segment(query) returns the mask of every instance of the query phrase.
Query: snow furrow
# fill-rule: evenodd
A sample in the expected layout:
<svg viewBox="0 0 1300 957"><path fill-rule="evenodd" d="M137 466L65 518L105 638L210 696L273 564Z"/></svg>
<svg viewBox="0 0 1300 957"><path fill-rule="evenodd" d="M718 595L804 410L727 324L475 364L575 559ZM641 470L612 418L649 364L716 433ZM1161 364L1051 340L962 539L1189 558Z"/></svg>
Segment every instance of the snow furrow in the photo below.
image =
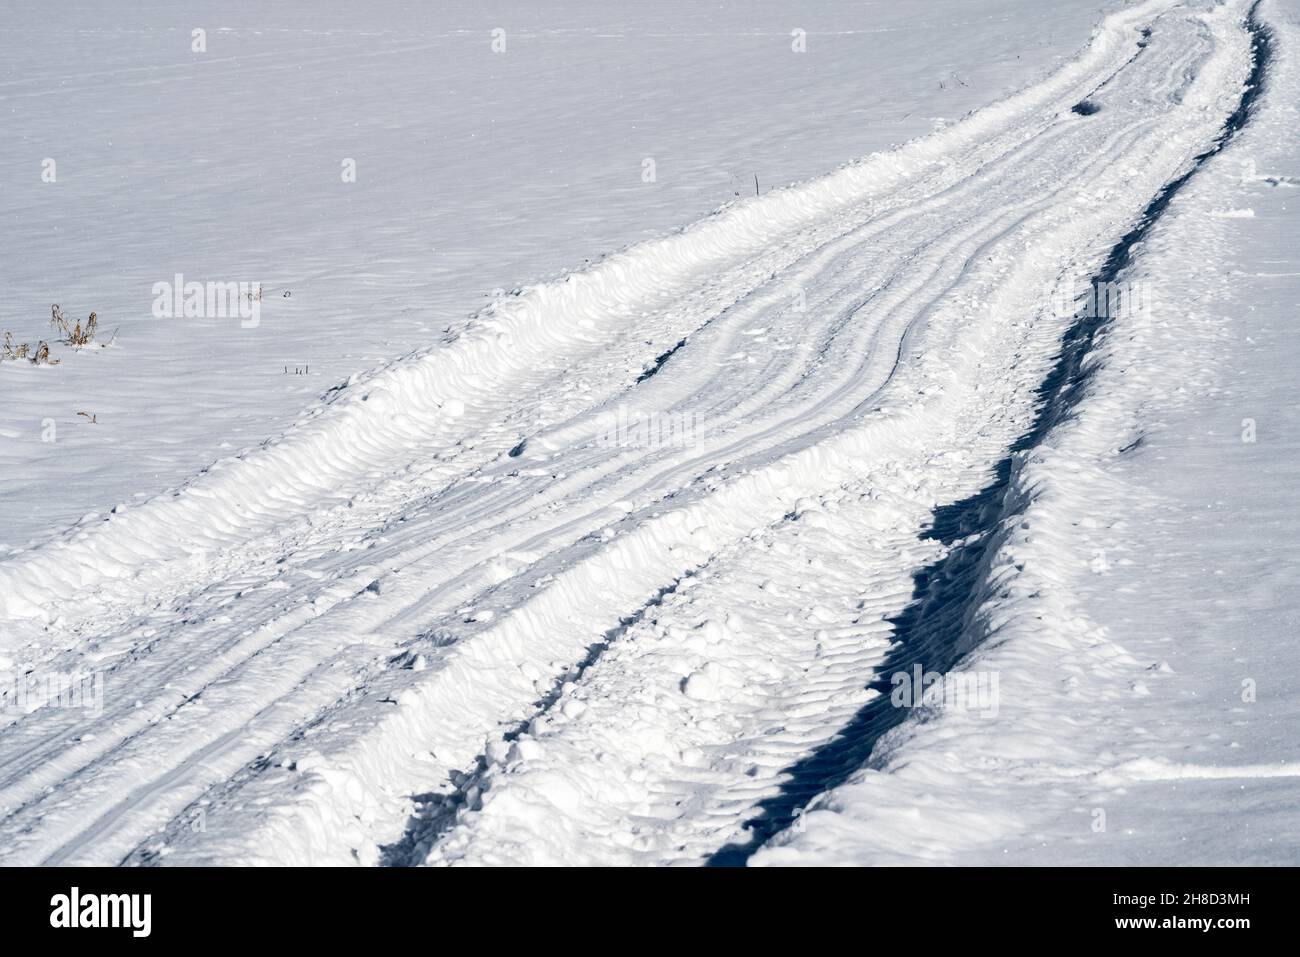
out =
<svg viewBox="0 0 1300 957"><path fill-rule="evenodd" d="M1066 272L1091 271L1149 201L1213 139L1245 58L1230 10L1205 16L1152 1L1109 18L1086 51L1048 80L937 134L811 182L737 204L670 237L630 249L585 272L507 298L435 347L345 384L275 444L214 468L180 491L0 564L0 610L13 627L4 652L55 665L90 639L120 693L100 718L37 711L11 724L0 759L0 856L6 861L92 863L179 861L379 862L384 845L441 861L625 853L637 860L699 860L741 838L746 819L781 791L788 769L829 741L865 702L916 568L936 554L924 528L931 510L977 491L1033 417L1033 400L1069 319L1043 309L1044 292ZM776 664L747 650L743 591L771 549L835 555L845 574L787 573L807 594L766 594L775 618L799 623L795 641L761 626ZM547 810L546 822L584 840L521 837L537 820L533 771L548 775L547 796L584 780L600 757L627 765L629 789ZM697 419L706 429L686 443L602 443L621 410ZM696 660L705 647L755 674L764 693L731 700L727 675ZM646 697L649 730L620 724L618 704L634 693ZM732 604L735 622L704 627L700 610ZM829 507L851 532L830 535L815 516ZM1103 108L1084 118L1069 109L1087 94ZM663 760L645 775L643 732Z"/></svg>

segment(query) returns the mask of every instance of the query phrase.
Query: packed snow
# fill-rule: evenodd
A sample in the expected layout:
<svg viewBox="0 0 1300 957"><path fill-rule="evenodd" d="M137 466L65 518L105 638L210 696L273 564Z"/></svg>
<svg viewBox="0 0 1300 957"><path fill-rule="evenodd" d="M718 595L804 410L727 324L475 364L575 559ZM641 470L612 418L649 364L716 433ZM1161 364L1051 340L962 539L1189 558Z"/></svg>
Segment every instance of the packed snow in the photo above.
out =
<svg viewBox="0 0 1300 957"><path fill-rule="evenodd" d="M942 0L928 3L699 5L374 5L366 11L220 3L203 24L171 5L87 9L56 59L50 25L36 15L7 29L1 254L10 288L3 327L19 342L49 341L55 363L0 362L0 861L11 864L666 865L1296 863L1300 668L1290 652L1300 534L1292 501L1300 466L1292 323L1300 293L1294 214L1300 23L1293 0L1109 3ZM52 302L74 321L96 311L96 335L80 349L49 329ZM238 309L214 318L206 285L192 301L189 282L237 284Z"/></svg>

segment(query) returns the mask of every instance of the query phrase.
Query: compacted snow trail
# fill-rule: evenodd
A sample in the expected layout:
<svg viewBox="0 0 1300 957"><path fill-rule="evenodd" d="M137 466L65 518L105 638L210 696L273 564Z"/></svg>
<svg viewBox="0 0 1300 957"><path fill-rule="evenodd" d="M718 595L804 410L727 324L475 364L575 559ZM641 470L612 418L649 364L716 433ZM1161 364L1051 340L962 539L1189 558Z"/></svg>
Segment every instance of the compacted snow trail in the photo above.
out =
<svg viewBox="0 0 1300 957"><path fill-rule="evenodd" d="M964 519L1037 413L1036 398L1073 316L1048 294L1064 280L1091 275L1161 189L1188 171L1239 104L1252 57L1243 4L1204 8L1154 0L1108 18L1086 50L1046 81L926 139L748 202L556 283L506 298L435 347L342 385L278 442L216 467L181 490L0 564L0 609L9 625L0 653L28 669L104 671L102 714L40 708L0 732L0 860L15 863L293 862L697 862L750 842L744 824L781 794L788 812L819 787L799 769L882 691L877 670L894 663L919 570L946 559L945 575L968 575L982 553ZM961 605L940 608L930 664L961 655Z"/></svg>
<svg viewBox="0 0 1300 957"><path fill-rule="evenodd" d="M1080 320L1082 373L1039 444L1016 458L971 609L970 631L984 640L962 669L1003 676L1001 711L982 715L949 708L891 733L866 763L805 806L800 822L760 849L752 862L763 865L881 863L1134 865L1294 865L1300 840L1294 789L1297 674L1291 650L1296 600L1288 579L1297 547L1292 505L1298 460L1293 394L1297 284L1293 174L1300 25L1294 4L1264 1L1251 10L1254 61L1247 87L1216 145L1156 198L1144 222L1116 246L1104 272L1156 291L1154 306L1115 317ZM1269 422L1262 444L1254 430Z"/></svg>

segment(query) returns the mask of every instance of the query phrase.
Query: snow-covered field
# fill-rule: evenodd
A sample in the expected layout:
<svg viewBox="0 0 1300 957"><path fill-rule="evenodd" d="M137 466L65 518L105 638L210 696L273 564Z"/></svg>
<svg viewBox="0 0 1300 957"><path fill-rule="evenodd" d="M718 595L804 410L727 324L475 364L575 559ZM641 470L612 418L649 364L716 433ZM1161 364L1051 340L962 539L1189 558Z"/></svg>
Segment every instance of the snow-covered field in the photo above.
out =
<svg viewBox="0 0 1300 957"><path fill-rule="evenodd" d="M1 36L3 329L19 343L50 339L56 364L0 363L0 852L3 863L359 864L1296 863L1300 858L1300 668L1293 652L1300 412L1292 390L1300 280L1296 219L1300 20L1295 2L917 2L777 4L215 4L199 20L172 4L85 7L18 19ZM245 284L236 315L157 316L183 281ZM85 349L53 341L49 305L100 327Z"/></svg>

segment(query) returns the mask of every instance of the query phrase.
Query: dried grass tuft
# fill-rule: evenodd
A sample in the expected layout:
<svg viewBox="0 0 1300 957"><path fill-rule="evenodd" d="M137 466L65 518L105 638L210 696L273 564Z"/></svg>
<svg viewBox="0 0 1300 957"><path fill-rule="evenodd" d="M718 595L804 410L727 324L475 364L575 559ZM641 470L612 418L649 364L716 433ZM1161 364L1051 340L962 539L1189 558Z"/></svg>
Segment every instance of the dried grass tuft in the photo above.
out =
<svg viewBox="0 0 1300 957"><path fill-rule="evenodd" d="M75 348L79 349L89 344L92 340L98 325L96 312L91 312L84 328L79 320L73 325L65 316L59 306L55 303L52 307L51 327L61 336L60 341Z"/></svg>
<svg viewBox="0 0 1300 957"><path fill-rule="evenodd" d="M0 356L0 361L7 359L16 361L21 359L25 359L29 357L29 347L27 343L17 344L14 343L11 332L6 331L4 335L3 353Z"/></svg>
<svg viewBox="0 0 1300 957"><path fill-rule="evenodd" d="M84 325L80 322L71 323L56 303L51 308L51 325L58 337L56 341L79 350L91 343L98 329L98 320L96 312L91 312ZM6 331L4 335L3 351L0 355L0 361L26 359L36 365L56 365L62 360L51 358L49 344L44 341L39 342L34 351L28 343L15 343L11 333ZM112 345L112 341L100 346Z"/></svg>
<svg viewBox="0 0 1300 957"><path fill-rule="evenodd" d="M42 341L39 342L35 352L30 359L33 364L46 366L59 364L62 360L50 358L50 352L48 342Z"/></svg>

